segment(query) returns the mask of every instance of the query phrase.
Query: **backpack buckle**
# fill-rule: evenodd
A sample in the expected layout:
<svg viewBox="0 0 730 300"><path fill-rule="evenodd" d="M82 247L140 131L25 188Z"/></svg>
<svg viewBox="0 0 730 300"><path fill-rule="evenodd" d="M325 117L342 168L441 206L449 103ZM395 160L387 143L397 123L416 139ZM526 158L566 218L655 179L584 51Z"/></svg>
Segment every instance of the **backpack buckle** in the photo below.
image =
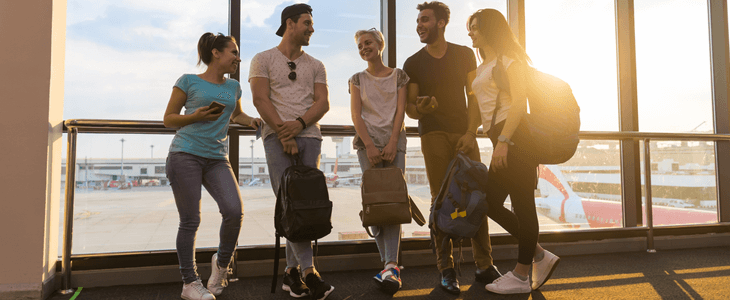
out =
<svg viewBox="0 0 730 300"><path fill-rule="evenodd" d="M455 210L452 214L451 212L451 217L452 219L456 219L457 217L461 217L465 218L467 214L466 211L462 211L460 213L456 207Z"/></svg>

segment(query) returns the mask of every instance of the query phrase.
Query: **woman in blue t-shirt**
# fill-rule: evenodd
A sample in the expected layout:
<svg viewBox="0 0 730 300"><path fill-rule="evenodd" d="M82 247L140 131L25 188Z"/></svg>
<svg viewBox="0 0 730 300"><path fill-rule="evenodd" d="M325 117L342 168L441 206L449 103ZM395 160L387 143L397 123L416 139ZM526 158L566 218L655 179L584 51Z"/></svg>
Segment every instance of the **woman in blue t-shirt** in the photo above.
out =
<svg viewBox="0 0 730 300"><path fill-rule="evenodd" d="M257 128L261 125L261 120L249 116L242 111L240 102L241 92L240 82L223 76L236 72L240 63L239 50L234 38L220 34L204 33L198 43L199 65L202 61L208 67L203 74L184 74L176 82L164 116L164 126L178 129L171 143L166 168L180 217L176 246L184 286L181 297L185 299L215 299L227 285L227 272L241 227L243 215L242 201L237 182L228 159L228 139L227 134L229 121ZM219 250L212 258L212 273L205 289L199 277L195 261L195 238L200 222L201 185L205 187L218 204L223 220L221 224ZM179 113L185 107L184 114Z"/></svg>

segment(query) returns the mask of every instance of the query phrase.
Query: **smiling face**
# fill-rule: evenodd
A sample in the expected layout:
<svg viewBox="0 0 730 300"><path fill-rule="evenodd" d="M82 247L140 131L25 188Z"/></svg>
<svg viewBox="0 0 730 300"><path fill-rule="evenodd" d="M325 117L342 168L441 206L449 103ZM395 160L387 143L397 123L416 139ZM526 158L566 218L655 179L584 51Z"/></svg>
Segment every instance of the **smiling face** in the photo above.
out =
<svg viewBox="0 0 730 300"><path fill-rule="evenodd" d="M234 73L238 70L238 66L241 61L239 54L239 49L235 42L230 41L232 42L228 42L226 48L223 49L223 51L219 51L216 49L212 50L214 51L215 63L220 64L221 68L225 70L225 73Z"/></svg>
<svg viewBox="0 0 730 300"><path fill-rule="evenodd" d="M381 58L383 48L371 33L365 33L360 36L358 40L358 50L360 55L362 59L366 61L377 60Z"/></svg>
<svg viewBox="0 0 730 300"><path fill-rule="evenodd" d="M417 20L417 26L416 30L420 40L423 43L430 44L437 40L439 33L439 23L436 18L434 11L431 9L423 9L419 14Z"/></svg>
<svg viewBox="0 0 730 300"><path fill-rule="evenodd" d="M479 26L477 18L472 18L472 19L469 24L468 30L468 34L472 40L472 47L477 48L483 48L487 46L486 40L483 34L479 29Z"/></svg>
<svg viewBox="0 0 730 300"><path fill-rule="evenodd" d="M291 22L292 24L291 30L296 44L303 46L308 46L310 38L314 31L313 25L313 21L312 16L308 13L304 13L300 15L300 16L296 24L292 19L288 19L287 22Z"/></svg>

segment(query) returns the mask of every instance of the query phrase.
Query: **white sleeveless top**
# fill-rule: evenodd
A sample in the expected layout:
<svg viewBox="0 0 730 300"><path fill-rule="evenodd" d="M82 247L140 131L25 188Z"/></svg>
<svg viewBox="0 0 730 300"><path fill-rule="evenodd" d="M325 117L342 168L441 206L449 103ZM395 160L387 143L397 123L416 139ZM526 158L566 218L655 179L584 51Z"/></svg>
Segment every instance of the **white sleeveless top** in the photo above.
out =
<svg viewBox="0 0 730 300"><path fill-rule="evenodd" d="M472 84L472 89L476 96L479 105L481 116L483 129L486 133L490 128L492 123L492 119L497 102L497 98L499 91L492 75L492 71L496 64L496 58L489 62L484 62L476 68L476 76ZM499 96L500 108L496 115L495 124L506 120L511 104L511 98L508 91L503 91ZM503 56L502 60L505 70L515 61L513 59Z"/></svg>

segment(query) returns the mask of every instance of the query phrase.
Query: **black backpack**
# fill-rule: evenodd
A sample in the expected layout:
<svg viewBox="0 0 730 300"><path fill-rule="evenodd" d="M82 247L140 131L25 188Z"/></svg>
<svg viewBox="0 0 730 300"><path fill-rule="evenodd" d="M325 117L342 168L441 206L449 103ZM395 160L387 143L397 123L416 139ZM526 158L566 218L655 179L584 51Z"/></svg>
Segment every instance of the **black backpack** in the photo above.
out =
<svg viewBox="0 0 730 300"><path fill-rule="evenodd" d="M274 224L276 231L274 269L272 287L272 293L274 292L278 273L278 264L280 256L280 237L284 237L291 242L315 241L329 234L332 229L331 221L332 203L329 199L325 175L319 169L303 165L299 156L295 155L295 164L289 167L283 172L275 206Z"/></svg>
<svg viewBox="0 0 730 300"><path fill-rule="evenodd" d="M580 118L580 109L568 83L554 76L541 72L530 66L526 66L525 71L526 94L529 105L530 114L525 114L517 129L522 133L514 142L527 151L538 164L559 164L568 161L575 153L579 142ZM509 81L502 60L502 56L498 55L497 63L493 70L493 76L497 85L501 92L509 93ZM494 126L496 114L499 108L499 100L492 120ZM525 140L518 140L523 136Z"/></svg>

